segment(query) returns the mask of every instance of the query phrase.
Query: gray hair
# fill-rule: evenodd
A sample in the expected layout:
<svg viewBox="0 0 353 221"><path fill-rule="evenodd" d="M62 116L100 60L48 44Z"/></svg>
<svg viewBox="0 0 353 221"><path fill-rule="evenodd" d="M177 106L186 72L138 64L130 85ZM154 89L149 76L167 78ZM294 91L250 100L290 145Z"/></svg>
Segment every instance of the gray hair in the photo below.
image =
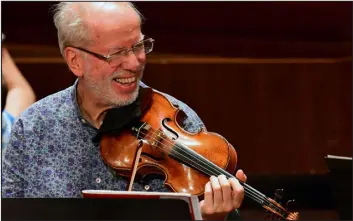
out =
<svg viewBox="0 0 353 221"><path fill-rule="evenodd" d="M82 13L78 13L75 9L75 3L78 7L81 2L60 2L54 6L53 10L54 14L54 23L57 29L58 41L59 46L61 54L65 57L64 54L64 49L69 45L80 46L84 45L88 45L91 43L89 31L84 22L82 17ZM141 14L133 4L129 2L128 4L133 8L139 17L142 23L144 19L143 15ZM81 6L78 10L84 10Z"/></svg>

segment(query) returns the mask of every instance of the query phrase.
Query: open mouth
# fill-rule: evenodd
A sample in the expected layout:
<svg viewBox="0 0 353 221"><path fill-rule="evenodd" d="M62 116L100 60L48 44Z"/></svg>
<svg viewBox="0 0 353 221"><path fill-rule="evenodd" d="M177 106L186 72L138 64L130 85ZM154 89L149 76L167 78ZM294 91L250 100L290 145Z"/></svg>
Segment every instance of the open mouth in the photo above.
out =
<svg viewBox="0 0 353 221"><path fill-rule="evenodd" d="M138 78L134 76L132 77L126 77L114 78L113 81L114 82L113 85L112 84L114 90L118 93L128 94L132 93L136 90Z"/></svg>
<svg viewBox="0 0 353 221"><path fill-rule="evenodd" d="M131 84L136 82L136 77L130 77L128 78L118 78L112 79L115 81L121 84L126 85Z"/></svg>

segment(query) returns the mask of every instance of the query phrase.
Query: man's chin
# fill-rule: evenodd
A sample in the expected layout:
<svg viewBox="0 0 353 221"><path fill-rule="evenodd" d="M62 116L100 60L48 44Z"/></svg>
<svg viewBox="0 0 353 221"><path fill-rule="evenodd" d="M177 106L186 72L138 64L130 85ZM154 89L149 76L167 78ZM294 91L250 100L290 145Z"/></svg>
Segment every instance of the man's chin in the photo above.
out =
<svg viewBox="0 0 353 221"><path fill-rule="evenodd" d="M131 93L127 94L125 93L116 95L115 104L115 105L120 106L125 106L133 103L137 99L139 90L139 86L137 86L135 90Z"/></svg>

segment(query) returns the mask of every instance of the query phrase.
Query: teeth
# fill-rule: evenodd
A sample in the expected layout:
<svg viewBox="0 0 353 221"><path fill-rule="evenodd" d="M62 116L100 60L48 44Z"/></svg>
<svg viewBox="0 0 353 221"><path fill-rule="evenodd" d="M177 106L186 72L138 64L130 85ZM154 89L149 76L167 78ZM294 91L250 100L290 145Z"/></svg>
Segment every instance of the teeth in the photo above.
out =
<svg viewBox="0 0 353 221"><path fill-rule="evenodd" d="M126 84L132 83L136 81L136 77L132 77L130 78L122 78L114 79L115 81L119 83Z"/></svg>

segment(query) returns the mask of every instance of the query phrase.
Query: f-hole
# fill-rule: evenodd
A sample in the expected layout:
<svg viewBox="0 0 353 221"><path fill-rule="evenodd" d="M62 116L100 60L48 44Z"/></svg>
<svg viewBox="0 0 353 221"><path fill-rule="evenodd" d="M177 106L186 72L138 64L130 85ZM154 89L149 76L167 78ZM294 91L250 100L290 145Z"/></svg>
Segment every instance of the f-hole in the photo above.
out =
<svg viewBox="0 0 353 221"><path fill-rule="evenodd" d="M175 140L179 137L178 135L173 129L169 127L169 126L165 123L171 121L171 119L169 118L164 118L162 121L163 128L164 126L166 129L167 130L175 136L170 139Z"/></svg>

